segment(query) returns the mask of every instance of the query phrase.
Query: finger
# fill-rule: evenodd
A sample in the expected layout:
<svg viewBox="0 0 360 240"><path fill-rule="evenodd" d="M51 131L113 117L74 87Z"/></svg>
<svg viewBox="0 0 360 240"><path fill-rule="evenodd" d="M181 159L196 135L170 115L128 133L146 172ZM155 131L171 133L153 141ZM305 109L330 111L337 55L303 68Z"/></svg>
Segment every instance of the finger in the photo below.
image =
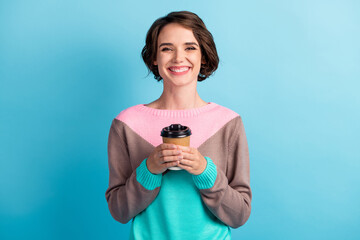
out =
<svg viewBox="0 0 360 240"><path fill-rule="evenodd" d="M161 163L171 162L174 161L178 161L183 159L184 158L180 155L181 156L169 156L161 158Z"/></svg>
<svg viewBox="0 0 360 240"><path fill-rule="evenodd" d="M189 153L184 152L182 153L183 159L191 160L194 161L196 159L196 155Z"/></svg>
<svg viewBox="0 0 360 240"><path fill-rule="evenodd" d="M178 166L179 162L180 161L174 161L172 162L163 163L162 165L165 169L166 168L177 166Z"/></svg>
<svg viewBox="0 0 360 240"><path fill-rule="evenodd" d="M180 164L185 166L192 167L193 167L194 161L184 160L184 159L180 161Z"/></svg>
<svg viewBox="0 0 360 240"><path fill-rule="evenodd" d="M189 172L192 171L192 167L179 163L177 166Z"/></svg>
<svg viewBox="0 0 360 240"><path fill-rule="evenodd" d="M159 150L173 149L177 149L177 146L174 144L162 143L164 144L160 144L158 147Z"/></svg>
<svg viewBox="0 0 360 240"><path fill-rule="evenodd" d="M183 146L179 145L177 145L179 149L180 149L185 152L191 152L191 151L190 147Z"/></svg>
<svg viewBox="0 0 360 240"><path fill-rule="evenodd" d="M179 155L183 152L180 150L163 150L159 152L159 156L161 157L168 156L174 156Z"/></svg>

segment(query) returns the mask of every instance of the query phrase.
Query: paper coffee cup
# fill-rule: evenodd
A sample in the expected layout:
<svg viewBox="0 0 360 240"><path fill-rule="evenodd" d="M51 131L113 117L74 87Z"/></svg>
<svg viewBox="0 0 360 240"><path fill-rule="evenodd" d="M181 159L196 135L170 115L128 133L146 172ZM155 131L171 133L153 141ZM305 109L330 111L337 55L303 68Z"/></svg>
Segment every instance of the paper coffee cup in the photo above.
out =
<svg viewBox="0 0 360 240"><path fill-rule="evenodd" d="M191 132L190 128L186 126L182 126L181 124L171 124L171 125L162 129L161 134L163 141L163 143L169 143L177 145L186 146L190 147L190 138ZM171 167L167 169L174 170L183 170L179 167Z"/></svg>

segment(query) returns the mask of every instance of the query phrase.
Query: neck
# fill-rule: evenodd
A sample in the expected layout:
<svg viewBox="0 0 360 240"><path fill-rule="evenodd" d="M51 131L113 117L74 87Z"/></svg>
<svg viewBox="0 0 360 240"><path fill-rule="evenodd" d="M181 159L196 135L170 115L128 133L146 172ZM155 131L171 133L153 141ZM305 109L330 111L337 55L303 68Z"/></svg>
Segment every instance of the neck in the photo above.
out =
<svg viewBox="0 0 360 240"><path fill-rule="evenodd" d="M207 102L201 99L197 91L196 83L195 81L195 86L190 85L186 86L165 86L165 82L164 85L163 92L160 98L147 105L150 107L158 109L176 110L180 110L196 108L201 107L207 105Z"/></svg>

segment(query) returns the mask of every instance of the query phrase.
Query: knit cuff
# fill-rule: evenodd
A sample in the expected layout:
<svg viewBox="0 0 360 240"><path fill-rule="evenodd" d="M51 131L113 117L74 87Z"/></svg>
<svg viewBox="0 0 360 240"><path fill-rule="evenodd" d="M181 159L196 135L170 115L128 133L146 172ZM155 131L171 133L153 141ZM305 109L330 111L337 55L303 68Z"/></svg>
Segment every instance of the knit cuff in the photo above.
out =
<svg viewBox="0 0 360 240"><path fill-rule="evenodd" d="M162 174L152 174L148 169L146 164L147 158L146 159L142 161L142 162L136 170L136 178L139 183L145 188L148 190L153 190L156 188L161 186Z"/></svg>
<svg viewBox="0 0 360 240"><path fill-rule="evenodd" d="M195 184L198 189L208 189L212 187L213 187L214 184L217 176L217 170L216 166L213 162L209 157L205 157L205 158L207 161L207 165L205 170L201 174L197 175L193 175L192 177Z"/></svg>

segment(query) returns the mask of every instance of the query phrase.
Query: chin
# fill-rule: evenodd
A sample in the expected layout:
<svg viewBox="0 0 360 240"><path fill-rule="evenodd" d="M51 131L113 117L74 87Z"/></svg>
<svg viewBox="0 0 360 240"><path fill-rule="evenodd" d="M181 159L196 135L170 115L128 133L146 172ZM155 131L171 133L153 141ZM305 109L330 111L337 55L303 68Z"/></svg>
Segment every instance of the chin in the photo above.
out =
<svg viewBox="0 0 360 240"><path fill-rule="evenodd" d="M178 87L185 86L192 84L195 81L193 80L186 79L180 80L182 79L173 80L174 79L170 80L163 80L170 84Z"/></svg>
<svg viewBox="0 0 360 240"><path fill-rule="evenodd" d="M162 76L164 83L166 82L172 85L177 86L184 86L189 85L195 82L197 82L197 75L196 77L192 76L193 77L185 76L166 76L164 77Z"/></svg>

